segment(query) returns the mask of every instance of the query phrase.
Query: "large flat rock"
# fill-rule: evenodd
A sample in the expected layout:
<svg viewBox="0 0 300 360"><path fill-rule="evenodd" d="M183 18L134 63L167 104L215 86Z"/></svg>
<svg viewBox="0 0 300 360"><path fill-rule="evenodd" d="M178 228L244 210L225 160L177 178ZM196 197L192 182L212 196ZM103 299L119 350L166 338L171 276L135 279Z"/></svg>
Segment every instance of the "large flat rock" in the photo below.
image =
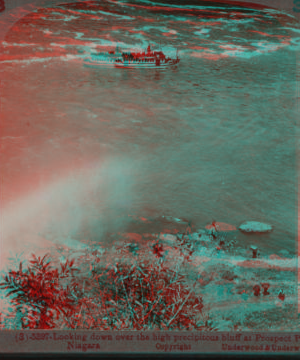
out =
<svg viewBox="0 0 300 360"><path fill-rule="evenodd" d="M271 225L259 222L253 221L250 221L246 222L241 225L240 224L239 230L246 233L268 233L272 231L273 229Z"/></svg>

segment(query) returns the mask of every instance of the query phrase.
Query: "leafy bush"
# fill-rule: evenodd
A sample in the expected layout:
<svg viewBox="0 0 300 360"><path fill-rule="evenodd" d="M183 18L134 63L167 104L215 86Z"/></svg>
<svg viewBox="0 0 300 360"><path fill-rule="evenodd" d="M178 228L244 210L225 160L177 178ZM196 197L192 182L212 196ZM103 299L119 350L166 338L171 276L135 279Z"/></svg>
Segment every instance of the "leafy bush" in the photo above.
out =
<svg viewBox="0 0 300 360"><path fill-rule="evenodd" d="M71 288L75 285L72 281L70 286L63 287L62 280L71 276L76 269L73 268L74 260L61 265L61 270L51 268L50 261L47 262L47 254L43 258L37 257L33 254L33 259L30 261L31 265L25 270L23 270L21 261L18 271L9 270L8 275L4 276L4 282L0 283L0 288L8 290L7 296L12 297L11 301L15 308L16 316L21 316L22 328L39 329L47 329L55 327L54 318L58 319L62 313L67 323L68 318L74 311L74 298L71 294Z"/></svg>
<svg viewBox="0 0 300 360"><path fill-rule="evenodd" d="M196 322L195 318L202 312L203 305L202 298L196 296L194 290L184 284L184 277L177 272L169 269L164 266L162 262L158 264L144 265L117 265L112 269L108 270L104 281L99 281L100 290L102 295L102 309L105 309L107 316L101 319L107 321L107 328L123 329L129 327L137 330L154 328L157 329L193 329L197 328Z"/></svg>
<svg viewBox="0 0 300 360"><path fill-rule="evenodd" d="M74 267L74 260L61 263L59 270L52 267L46 254L42 259L33 255L28 268L24 271L21 261L18 271L11 270L5 275L0 287L8 292L6 296L10 297L16 316L20 316L22 328L39 329L62 328L108 330L140 330L155 329L172 330L176 329L189 330L209 330L207 326L199 325L203 307L202 297L195 294L195 284L191 287L186 284L184 276L179 273L178 269L172 270L165 266L162 258L158 256L157 263L137 263L133 265L122 264L108 265L104 268L95 269L86 276ZM155 249L159 254L161 249Z"/></svg>

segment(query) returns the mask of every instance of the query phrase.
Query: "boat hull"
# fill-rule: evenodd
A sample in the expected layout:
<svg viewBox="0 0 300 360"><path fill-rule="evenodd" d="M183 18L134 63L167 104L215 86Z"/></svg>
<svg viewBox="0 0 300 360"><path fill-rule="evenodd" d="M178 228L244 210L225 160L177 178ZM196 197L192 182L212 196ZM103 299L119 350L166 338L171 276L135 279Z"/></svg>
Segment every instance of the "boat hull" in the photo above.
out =
<svg viewBox="0 0 300 360"><path fill-rule="evenodd" d="M155 69L171 67L178 64L181 59L174 59L166 61L157 62L157 61L146 62L146 61L117 61L121 59L120 58L105 56L90 55L90 56L83 59L85 65L96 66L112 67L123 68L157 68Z"/></svg>
<svg viewBox="0 0 300 360"><path fill-rule="evenodd" d="M179 62L179 60L174 60L164 63L160 63L159 65L154 62L149 63L145 62L123 62L115 63L115 67L120 68L158 68L165 68L173 66L178 64Z"/></svg>

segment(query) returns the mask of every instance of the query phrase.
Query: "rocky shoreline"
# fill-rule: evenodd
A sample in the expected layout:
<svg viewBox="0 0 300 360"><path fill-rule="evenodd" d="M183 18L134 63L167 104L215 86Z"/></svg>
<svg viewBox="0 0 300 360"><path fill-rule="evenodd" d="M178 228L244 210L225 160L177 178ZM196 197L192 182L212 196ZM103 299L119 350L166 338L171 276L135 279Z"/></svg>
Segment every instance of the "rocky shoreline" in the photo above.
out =
<svg viewBox="0 0 300 360"><path fill-rule="evenodd" d="M182 270L186 275L190 284L196 281L200 286L198 290L204 300L205 309L210 315L219 330L252 330L256 329L269 331L271 327L278 330L297 327L297 321L294 315L297 307L296 268L297 264L296 258L276 255L264 256L258 252L257 257L253 257L254 254L250 244L247 249L236 246L235 236L238 229L226 224L216 223L198 231L192 232L190 225L187 231L168 233L139 234L135 233L112 234L114 240L110 249L100 248L107 262L115 262L132 264L141 263L146 259L155 261L156 255L153 251L153 247L157 246L167 267L173 268L178 261ZM289 312L289 320L284 325L281 320L284 312ZM268 294L264 295L262 284L269 284ZM251 229L251 233L255 233L258 223ZM284 300L280 299L281 290L284 295ZM265 227L268 233L270 227ZM257 285L260 289L257 295Z"/></svg>
<svg viewBox="0 0 300 360"><path fill-rule="evenodd" d="M227 224L218 223L214 222L202 229L193 232L191 224L182 223L178 221L177 225L183 229L157 233L120 233L107 235L106 242L66 240L63 245L57 244L47 251L51 254L52 263L57 267L68 260L75 259L76 266L80 268L80 275L87 277L108 266L135 266L141 268L147 264L154 264L158 262L170 270L179 269L184 276L187 286L194 289L195 294L203 299L203 311L214 325L215 329L222 331L253 330L258 329L262 331L296 329L298 325L296 314L297 308L297 288L296 284L297 264L296 258L276 255L267 256L259 253L257 247L249 245L247 249L239 247L235 240L237 229ZM255 223L256 228L263 229ZM283 316L287 321L282 322ZM263 227L269 231L270 227ZM255 232L252 226L251 233Z"/></svg>

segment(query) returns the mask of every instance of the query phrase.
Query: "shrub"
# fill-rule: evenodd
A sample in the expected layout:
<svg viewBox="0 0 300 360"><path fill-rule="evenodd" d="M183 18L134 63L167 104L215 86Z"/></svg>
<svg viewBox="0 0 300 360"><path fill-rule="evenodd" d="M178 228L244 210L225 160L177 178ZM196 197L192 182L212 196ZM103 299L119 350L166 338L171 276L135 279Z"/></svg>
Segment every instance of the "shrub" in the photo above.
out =
<svg viewBox="0 0 300 360"><path fill-rule="evenodd" d="M74 268L74 260L60 264L60 269L53 269L46 254L42 259L33 255L27 270L23 270L21 261L18 271L10 270L0 285L2 289L8 290L7 294L15 308L16 316L20 316L22 328L41 329L60 328L110 330L142 330L153 329L172 330L176 329L187 330L202 330L207 327L200 326L198 321L201 316L203 307L202 297L195 294L195 284L189 287L185 281L185 277L179 273L178 268L172 270L165 266L163 260L160 256L156 263L145 262L133 265L123 264L107 265L105 269L99 268L85 276Z"/></svg>
<svg viewBox="0 0 300 360"><path fill-rule="evenodd" d="M65 287L62 284L62 279L70 277L76 269L73 268L74 261L68 262L61 264L61 270L51 268L50 261L47 262L47 254L42 259L32 254L33 259L30 261L31 265L25 270L23 270L21 261L18 271L9 270L8 275L4 276L4 282L0 283L0 288L8 290L7 296L12 296L11 301L15 308L16 316L21 318L21 322L22 328L39 329L47 329L55 327L54 318L58 320L60 315L63 314L66 321L74 310L74 299L71 293L71 288L75 285L73 282Z"/></svg>
<svg viewBox="0 0 300 360"><path fill-rule="evenodd" d="M102 296L102 307L110 316L103 317L107 322L108 328L112 328L120 329L131 327L137 330L153 328L160 329L193 329L197 328L196 322L195 318L202 312L203 305L201 297L197 297L193 289L184 284L184 277L180 275L177 271L173 271L165 267L161 261L157 264L137 265L117 265L112 269L108 270L106 275L105 281L99 281L99 285Z"/></svg>

